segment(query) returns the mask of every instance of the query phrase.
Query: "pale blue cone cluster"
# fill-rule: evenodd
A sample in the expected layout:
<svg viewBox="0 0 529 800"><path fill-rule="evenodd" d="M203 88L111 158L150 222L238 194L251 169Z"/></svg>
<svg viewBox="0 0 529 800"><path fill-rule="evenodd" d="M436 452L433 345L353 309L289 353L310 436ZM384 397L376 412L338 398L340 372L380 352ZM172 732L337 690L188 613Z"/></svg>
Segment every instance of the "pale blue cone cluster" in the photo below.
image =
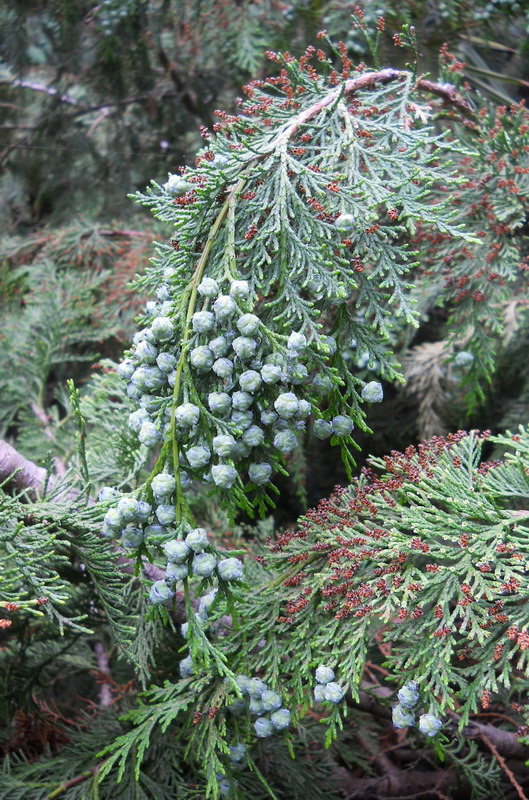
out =
<svg viewBox="0 0 529 800"><path fill-rule="evenodd" d="M258 678L250 678L244 675L237 675L236 681L243 695L242 699L238 698L228 707L234 715L239 715L244 709L248 708L251 714L257 717L253 725L255 733L258 738L266 738L289 727L291 723L291 714L289 710L283 707L281 695L269 687L265 682Z"/></svg>
<svg viewBox="0 0 529 800"><path fill-rule="evenodd" d="M128 549L137 549L145 539L153 543L163 541L170 538L172 527L176 520L175 496L176 492L176 478L168 472L160 472L151 481L152 500L148 503L145 492L141 498L131 495L121 495L119 491L110 487L104 487L99 494L99 501L103 503L112 502L112 506L106 511L101 532L106 538L121 539L122 546ZM181 471L180 478L182 489L188 488L190 482L189 477Z"/></svg>
<svg viewBox="0 0 529 800"><path fill-rule="evenodd" d="M218 558L210 549L208 533L204 528L195 528L187 533L185 538L166 541L163 547L168 560L166 570L165 578L155 582L151 588L149 599L155 604L162 604L174 594L174 587L176 583L189 577L204 578L216 578L220 581L231 582L238 582L243 580L244 574L242 561L236 557ZM207 611L214 599L217 589L200 599L199 618L207 619Z"/></svg>
<svg viewBox="0 0 529 800"><path fill-rule="evenodd" d="M314 698L316 702L325 702L335 704L339 703L343 698L344 694L344 690L335 680L335 673L331 668L325 665L319 665L315 672L316 684L314 688Z"/></svg>
<svg viewBox="0 0 529 800"><path fill-rule="evenodd" d="M100 492L98 498L100 503L113 503L105 515L102 528L102 533L106 538L121 539L122 546L127 549L137 549L147 536L162 534L166 531L165 523L161 523L157 515L158 508L143 500L137 498L132 495L121 494L117 489L110 487L104 487ZM170 521L174 520L173 514L169 512ZM163 508L161 515L163 520L164 514Z"/></svg>
<svg viewBox="0 0 529 800"><path fill-rule="evenodd" d="M392 719L394 728L401 729L413 726L415 723L415 715L412 709L418 703L420 696L418 685L415 681L409 681L406 685L401 688L398 693L398 697L399 703L392 708Z"/></svg>
<svg viewBox="0 0 529 800"><path fill-rule="evenodd" d="M313 408L304 395L307 391L323 399L334 389L329 375L318 373L311 378L304 362L308 345L304 331L292 331L287 338L285 351L276 350L254 310L249 283L244 280L234 280L222 287L214 278L204 277L197 287L198 303L190 321L190 336L185 353L186 365L200 396L184 397L173 410L173 394L181 353L177 343L181 333L174 323L173 280L176 271L168 266L158 287L156 300L146 304L146 327L135 334L130 351L118 367L118 372L127 383L127 394L140 405L129 417L129 426L146 448L160 447L173 432L178 439L180 459L180 488L185 492L193 479L205 482L223 492L245 479L256 487L270 483L278 460L294 451ZM345 415L337 415L328 422L316 419L315 434L320 438L349 436L353 428L353 421ZM322 335L312 344L323 358L332 358L338 348L333 337ZM187 186L179 176L170 176L165 188L167 192L179 195ZM170 512L161 512L164 526Z"/></svg>
<svg viewBox="0 0 529 800"><path fill-rule="evenodd" d="M413 710L414 706L419 702L420 696L418 685L415 681L409 681L406 685L401 688L398 693L398 697L399 703L392 708L392 718L393 724L396 729L404 729L415 725L415 714ZM419 729L422 734L428 737L434 737L440 730L443 724L441 720L431 713L426 713L419 716Z"/></svg>

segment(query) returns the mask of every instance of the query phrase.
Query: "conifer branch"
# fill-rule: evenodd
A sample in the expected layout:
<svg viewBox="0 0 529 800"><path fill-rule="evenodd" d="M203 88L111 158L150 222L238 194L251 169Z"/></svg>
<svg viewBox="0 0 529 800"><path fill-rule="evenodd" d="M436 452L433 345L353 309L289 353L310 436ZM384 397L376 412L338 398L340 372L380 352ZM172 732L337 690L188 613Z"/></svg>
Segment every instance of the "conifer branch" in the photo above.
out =
<svg viewBox="0 0 529 800"><path fill-rule="evenodd" d="M367 72L358 77L348 79L326 95L320 100L293 118L274 142L274 147L283 141L291 139L297 132L301 126L313 119L320 111L331 106L342 96L347 97L368 88L372 88L379 84L384 84L392 82L405 80L409 74L401 70L389 68L376 72ZM460 95L455 86L449 83L439 84L421 77L416 84L416 88L442 98L448 103L455 106L468 115L473 115L473 110L469 102Z"/></svg>
<svg viewBox="0 0 529 800"><path fill-rule="evenodd" d="M75 777L63 783L50 793L44 800L55 800L72 788L84 782L100 771L107 759L106 759L101 762L90 769Z"/></svg>
<svg viewBox="0 0 529 800"><path fill-rule="evenodd" d="M38 466L23 456L4 441L0 440L0 484L19 493L26 493L30 500L37 501L42 492L46 475L46 470ZM163 578L165 572L155 565L145 561L143 572L146 578L154 581ZM134 575L135 561L123 554L118 560L124 571ZM185 619L185 612L182 592L182 597L177 596L177 618ZM66 496L72 499L78 493L70 493ZM115 543L116 551L124 552L119 546Z"/></svg>
<svg viewBox="0 0 529 800"><path fill-rule="evenodd" d="M293 137L301 125L305 124L315 117L323 109L333 105L341 96L348 96L363 89L405 78L406 72L389 68L378 72L368 72L358 77L347 80L316 103L303 111L293 119L281 133L278 138L278 144Z"/></svg>
<svg viewBox="0 0 529 800"><path fill-rule="evenodd" d="M0 477L9 491L0 491L0 537L8 568L0 626L8 643L25 639L15 614L50 622L32 656L40 670L59 661L51 638L57 628L74 642L66 664L99 665L101 727L46 763L14 764L15 781L44 769L49 800L103 786L107 792L169 794L235 798L264 796L248 788L267 759L261 780L270 797L283 796L281 768L300 798L437 798L493 795L502 780L524 800L525 780L516 771L528 750L516 736L528 730L526 605L527 523L529 436L524 430L500 443L509 454L494 464L482 463L483 435L460 432L370 461L348 488L340 489L282 534L258 527L255 562L242 551L220 549L251 538L251 528L220 538L239 513L266 512L280 475L302 484L301 438L306 434L341 447L345 464L352 460L352 428L366 430L366 409L383 399L383 384L365 378L372 371L387 383L400 377L394 351L408 368L408 382L432 431L438 394L451 395L476 336L489 356L493 348L495 304L489 328L479 328L477 314L464 311L476 335L447 340L448 360L436 341L430 359L409 361L410 325L419 325L436 302L461 302L463 290L478 305L485 280L515 280L516 225L524 225L524 156L517 162L497 118L488 137L480 110L474 111L453 70L437 84L411 70L378 68L353 68L344 43L335 53L344 70L335 69L323 51L310 47L301 59L271 54L280 74L250 83L238 117L222 113L195 162L137 198L172 230L137 285L151 295L131 346L120 365L108 361L84 396L92 429L84 459L84 421L77 488L55 476L53 493L40 492L50 474L0 444ZM37 399L4 377L18 405L0 411L7 430L14 420L25 435L18 447L40 463L29 443L38 418L49 441L43 387L56 362L65 365L62 322L48 338L49 319L69 320L58 304L38 329L49 356L45 371L31 348L8 348L40 372ZM144 689L128 703L113 698L107 653L85 624L106 627L112 652L126 653ZM478 130L482 164L514 177L497 208L492 175L477 176L476 154L464 148ZM314 756L326 735L327 755L311 759L310 792L305 791L306 760L289 763L285 745L304 754L316 728ZM192 114L202 113L168 59L163 52L160 60ZM490 238L508 269L493 274L480 235ZM489 726L477 721L493 696L503 711L514 696L511 715L497 713ZM353 771L337 768L343 727ZM467 201L472 183L476 218L491 230L468 225ZM84 342L83 315L69 333L73 346ZM483 274L472 275L456 259L483 261ZM438 112L448 107L449 129L438 131ZM78 232L73 246L93 245L91 233ZM102 488L97 502L89 500L90 480ZM129 233L99 229L99 241ZM105 103L88 136L112 107ZM48 305L35 293L32 313ZM340 777L336 795L324 776ZM486 209L480 205L483 186L490 195ZM520 128L529 120L509 109ZM61 421L56 437L71 436ZM70 277L56 286L70 292ZM69 116L87 112L78 103ZM513 194L518 215L512 223Z"/></svg>
<svg viewBox="0 0 529 800"><path fill-rule="evenodd" d="M482 732L481 734L481 738L489 748L497 760L501 767L507 775L509 780L516 790L520 799L521 800L528 800L520 785L516 780L512 771L505 762L505 760L499 752L491 740ZM509 757L512 757L509 751Z"/></svg>

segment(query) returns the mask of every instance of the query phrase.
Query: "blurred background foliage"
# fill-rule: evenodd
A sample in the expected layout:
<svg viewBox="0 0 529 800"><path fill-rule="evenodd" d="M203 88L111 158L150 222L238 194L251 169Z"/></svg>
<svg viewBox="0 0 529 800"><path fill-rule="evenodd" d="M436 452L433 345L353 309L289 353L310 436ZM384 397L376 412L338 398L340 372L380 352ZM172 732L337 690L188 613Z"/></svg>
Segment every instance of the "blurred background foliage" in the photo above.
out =
<svg viewBox="0 0 529 800"><path fill-rule="evenodd" d="M65 380L70 376L90 394L92 369L102 357L118 358L129 340L144 299L127 286L149 261L152 240L170 235L126 196L194 161L203 128L212 129L217 107L233 113L244 82L276 68L266 59L265 50L288 50L298 57L324 28L335 41L342 39L352 60L371 62L364 38L350 23L355 4L344 0L123 0L4 0L0 5L0 295L3 324L0 335L0 432L28 456L41 462L52 443L66 462L73 445ZM362 5L366 25L374 30L382 14L386 24L380 38L380 63L405 67L406 51L395 46L393 35L405 24L415 26L421 72L439 76L439 51L444 44L455 57L460 77L493 105L518 103L529 95L529 5L511 0L420 0L367 0ZM460 378L446 362L445 327L450 308L436 309L430 298L418 300L426 305L421 327L398 343L409 380L407 390L387 387L384 409L374 409L368 421L376 434L360 444L378 453L451 428L473 424L493 428L528 415L529 391L521 391L524 347L520 337L511 337L509 351L491 389L470 421L454 387ZM376 366L365 364L352 348L351 365L376 377ZM346 477L333 468L329 486L313 488L315 498ZM310 464L316 447L319 459L327 456L320 443L308 442ZM299 486L289 492L298 497L306 467L300 464Z"/></svg>
<svg viewBox="0 0 529 800"><path fill-rule="evenodd" d="M19 0L0 4L0 204L1 233L24 233L40 225L70 224L77 214L93 220L135 216L127 194L189 162L200 143L199 126L212 127L215 108L232 109L244 82L271 69L263 53L267 49L289 50L299 56L323 27L334 40L341 39L357 60L367 57L364 40L350 25L354 3L344 1L298 0L292 3L276 0L106 0ZM366 24L376 27L380 14L387 18L381 60L396 65L403 56L393 45L392 35L406 22L416 27L423 71L437 72L438 52L443 43L465 63L465 77L492 97L508 104L529 94L528 54L529 12L527 4L503 0L427 2L378 2L363 3Z"/></svg>

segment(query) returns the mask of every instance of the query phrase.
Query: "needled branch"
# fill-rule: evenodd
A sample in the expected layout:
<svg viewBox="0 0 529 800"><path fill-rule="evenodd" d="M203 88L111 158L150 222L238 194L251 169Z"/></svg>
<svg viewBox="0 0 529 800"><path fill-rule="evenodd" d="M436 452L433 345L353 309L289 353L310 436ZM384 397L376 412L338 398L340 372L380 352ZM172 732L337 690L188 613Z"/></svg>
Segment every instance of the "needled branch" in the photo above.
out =
<svg viewBox="0 0 529 800"><path fill-rule="evenodd" d="M101 770L107 759L81 774L63 783L48 795L45 800L53 800L63 794L64 794L70 789L84 782Z"/></svg>
<svg viewBox="0 0 529 800"><path fill-rule="evenodd" d="M0 440L0 484L11 491L26 494L28 500L38 501L44 487L44 482L46 478L46 470L26 459L17 451L5 442ZM120 553L117 563L122 567L123 571L129 574L135 574L135 561L127 556L117 543L113 543L115 550ZM145 562L143 570L144 577L151 581L162 580L165 576L165 571L153 564ZM176 593L174 619L179 623L185 621L186 615L183 592Z"/></svg>

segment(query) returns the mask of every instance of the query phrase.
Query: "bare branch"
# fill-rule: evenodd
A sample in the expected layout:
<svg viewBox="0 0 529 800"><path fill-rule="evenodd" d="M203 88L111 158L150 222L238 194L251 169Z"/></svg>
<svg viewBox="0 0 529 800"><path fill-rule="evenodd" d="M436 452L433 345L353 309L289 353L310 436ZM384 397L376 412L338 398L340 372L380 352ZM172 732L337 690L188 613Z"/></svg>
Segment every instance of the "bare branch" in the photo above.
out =
<svg viewBox="0 0 529 800"><path fill-rule="evenodd" d="M419 78L416 85L418 89L429 93L439 97L451 105L456 106L465 116L474 116L473 110L469 102L462 97L457 91L456 87L449 83L439 84L423 78Z"/></svg>
<svg viewBox="0 0 529 800"><path fill-rule="evenodd" d="M45 411L35 403L31 403L30 408L42 425L44 434L47 439L57 445L56 437L49 424L49 418ZM57 455L54 459L55 467L58 475L63 476L66 474L66 467L64 463Z"/></svg>
<svg viewBox="0 0 529 800"><path fill-rule="evenodd" d="M110 680L110 674L108 657L102 642L98 640L95 644L94 650L98 664L98 671L102 679L100 684L99 697L99 704L101 708L106 708L110 706L112 702L112 697L109 684L105 678L106 675Z"/></svg>
<svg viewBox="0 0 529 800"><path fill-rule="evenodd" d="M46 86L43 84L17 79L9 81L3 81L4 85L7 83L10 85L20 88L28 89L37 92L47 93L50 96L57 97L62 102L72 105L77 105L77 101L68 94L61 94L55 87Z"/></svg>
<svg viewBox="0 0 529 800"><path fill-rule="evenodd" d="M409 770L401 771L390 783L386 775L366 778L359 778L341 766L336 771L336 777L340 780L342 793L345 800L365 800L365 798L391 798L395 800L438 800L444 796L443 790L449 793L450 800L467 800L470 795L470 785L466 782L461 782L453 770L434 770L426 772Z"/></svg>
<svg viewBox="0 0 529 800"><path fill-rule="evenodd" d="M488 725L472 720L463 730L463 734L468 738L476 739L481 738L490 749L492 745L498 752L498 753L511 759L522 760L526 761L529 757L529 746L521 743L514 732Z"/></svg>
<svg viewBox="0 0 529 800"><path fill-rule="evenodd" d="M481 738L489 748L498 761L498 762L507 775L511 783L517 791L520 800L527 800L527 798L518 782L517 782L511 769L506 764L504 759L493 744L485 734L481 733Z"/></svg>
<svg viewBox="0 0 529 800"><path fill-rule="evenodd" d="M44 482L46 478L46 470L36 465L32 462L26 459L12 447L5 442L0 440L0 483L17 492L27 492L29 498L33 500L37 500L39 495L42 491Z"/></svg>

